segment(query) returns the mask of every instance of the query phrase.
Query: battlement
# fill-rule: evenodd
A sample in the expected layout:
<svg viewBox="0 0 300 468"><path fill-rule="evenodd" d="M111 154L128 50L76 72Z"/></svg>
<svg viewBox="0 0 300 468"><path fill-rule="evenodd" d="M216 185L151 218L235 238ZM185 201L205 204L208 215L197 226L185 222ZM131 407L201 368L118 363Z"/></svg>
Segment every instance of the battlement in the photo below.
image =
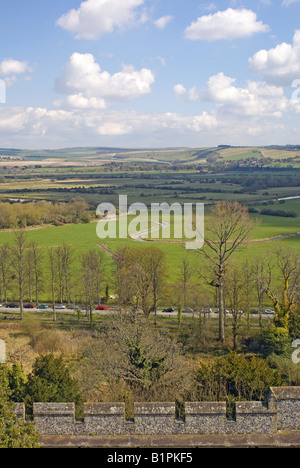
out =
<svg viewBox="0 0 300 468"><path fill-rule="evenodd" d="M138 402L134 404L134 416L131 420L125 417L126 412L125 403L88 403L84 405L84 416L82 420L75 419L75 405L71 403L34 403L33 412L33 420L38 432L43 435L157 435L230 434L273 434L282 429L300 430L300 387L271 387L267 393L264 402L237 402L235 409L235 418L231 419L226 417L226 402L187 402L184 406L184 417L180 419L176 418L176 407L175 403L162 402L158 403ZM15 411L19 418L25 419L25 409L23 404L16 404Z"/></svg>

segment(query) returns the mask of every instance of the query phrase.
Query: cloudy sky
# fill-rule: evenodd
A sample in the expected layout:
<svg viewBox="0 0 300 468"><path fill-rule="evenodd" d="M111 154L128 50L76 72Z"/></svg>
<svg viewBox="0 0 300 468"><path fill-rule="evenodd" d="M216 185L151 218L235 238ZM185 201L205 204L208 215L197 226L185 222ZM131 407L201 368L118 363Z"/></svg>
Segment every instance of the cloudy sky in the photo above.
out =
<svg viewBox="0 0 300 468"><path fill-rule="evenodd" d="M231 0L227 1L171 0L1 0L0 11L0 147L35 148L56 148L76 146L109 146L142 147L239 145L300 144L300 0Z"/></svg>

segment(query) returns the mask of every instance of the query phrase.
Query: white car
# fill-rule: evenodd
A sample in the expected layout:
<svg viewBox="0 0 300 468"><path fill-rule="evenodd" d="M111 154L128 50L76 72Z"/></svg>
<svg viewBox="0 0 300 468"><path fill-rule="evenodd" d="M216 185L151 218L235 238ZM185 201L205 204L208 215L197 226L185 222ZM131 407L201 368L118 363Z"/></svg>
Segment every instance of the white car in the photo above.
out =
<svg viewBox="0 0 300 468"><path fill-rule="evenodd" d="M274 315L275 313L276 312L270 309L265 309L264 312L264 314L270 315Z"/></svg>
<svg viewBox="0 0 300 468"><path fill-rule="evenodd" d="M58 305L55 305L55 309L59 309L62 310L67 308L63 305L62 304Z"/></svg>

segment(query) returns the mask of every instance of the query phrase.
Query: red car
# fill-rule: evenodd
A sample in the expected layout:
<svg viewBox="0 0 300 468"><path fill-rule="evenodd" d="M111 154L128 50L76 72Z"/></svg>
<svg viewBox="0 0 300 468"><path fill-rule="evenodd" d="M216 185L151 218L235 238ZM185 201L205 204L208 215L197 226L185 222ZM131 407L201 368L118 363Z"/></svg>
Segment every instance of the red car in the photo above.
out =
<svg viewBox="0 0 300 468"><path fill-rule="evenodd" d="M109 310L109 308L101 305L97 307L96 310Z"/></svg>

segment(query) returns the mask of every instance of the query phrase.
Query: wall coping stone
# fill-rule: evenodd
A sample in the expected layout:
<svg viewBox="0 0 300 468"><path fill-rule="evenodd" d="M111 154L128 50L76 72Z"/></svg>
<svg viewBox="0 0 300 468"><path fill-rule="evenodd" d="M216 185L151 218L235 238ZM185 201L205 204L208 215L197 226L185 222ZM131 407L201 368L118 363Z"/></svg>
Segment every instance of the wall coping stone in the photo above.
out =
<svg viewBox="0 0 300 468"><path fill-rule="evenodd" d="M175 409L176 411L175 403L165 402L156 403L150 402L136 402L138 403L134 403L134 412L135 416L142 415L173 415L175 418Z"/></svg>
<svg viewBox="0 0 300 468"><path fill-rule="evenodd" d="M226 402L186 402L185 405L185 415L194 415L199 414L197 415L206 414L226 414Z"/></svg>
<svg viewBox="0 0 300 468"><path fill-rule="evenodd" d="M84 416L103 415L120 415L124 416L125 412L125 403L85 403L84 406Z"/></svg>
<svg viewBox="0 0 300 468"><path fill-rule="evenodd" d="M300 398L300 387L271 387L269 391L276 399L277 400L287 400L294 399L299 400Z"/></svg>

